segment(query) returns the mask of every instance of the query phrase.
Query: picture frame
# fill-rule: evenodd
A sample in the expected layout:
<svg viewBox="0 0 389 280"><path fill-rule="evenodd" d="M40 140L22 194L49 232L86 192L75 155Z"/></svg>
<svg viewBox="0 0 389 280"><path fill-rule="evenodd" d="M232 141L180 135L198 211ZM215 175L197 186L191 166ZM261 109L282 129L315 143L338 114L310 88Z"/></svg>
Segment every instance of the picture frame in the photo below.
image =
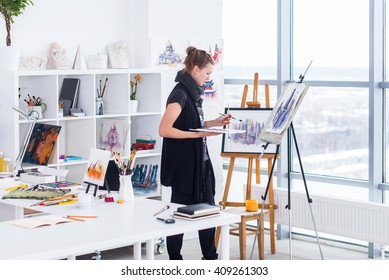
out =
<svg viewBox="0 0 389 280"><path fill-rule="evenodd" d="M258 154L275 154L276 150L276 145L270 144L264 151L264 146L266 142L261 141L260 137L264 129L266 123L272 111L272 108L225 108L225 114L230 113L233 117L227 128L239 130L246 130L246 133L228 134L223 134L222 145L222 153L233 153Z"/></svg>

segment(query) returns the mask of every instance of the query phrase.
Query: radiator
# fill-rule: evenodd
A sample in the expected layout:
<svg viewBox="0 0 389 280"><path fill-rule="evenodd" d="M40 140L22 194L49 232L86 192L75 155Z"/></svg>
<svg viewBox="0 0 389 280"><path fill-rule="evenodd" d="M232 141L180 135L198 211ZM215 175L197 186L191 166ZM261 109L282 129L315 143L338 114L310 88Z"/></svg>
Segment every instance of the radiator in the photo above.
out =
<svg viewBox="0 0 389 280"><path fill-rule="evenodd" d="M389 244L389 205L369 202L357 201L322 196L310 195L312 201L311 205L313 214L318 232L326 233L387 245ZM278 224L289 225L289 213L291 216L291 227L296 227L305 229L314 230L314 226L311 215L307 198L305 192L301 192L291 191L291 196L290 211L284 207L288 204L288 189L274 188L274 203L279 206L275 211L275 222ZM265 187L252 186L252 196L257 198L264 194ZM263 201L260 197L259 202Z"/></svg>

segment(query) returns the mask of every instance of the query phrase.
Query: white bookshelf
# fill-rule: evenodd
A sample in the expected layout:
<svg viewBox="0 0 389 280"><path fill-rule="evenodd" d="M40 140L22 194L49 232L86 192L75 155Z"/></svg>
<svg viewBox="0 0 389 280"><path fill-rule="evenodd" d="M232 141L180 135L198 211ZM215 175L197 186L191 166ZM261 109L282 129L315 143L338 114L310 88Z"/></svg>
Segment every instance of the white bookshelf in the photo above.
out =
<svg viewBox="0 0 389 280"><path fill-rule="evenodd" d="M129 156L132 143L138 138L149 136L157 140L154 151L140 153L136 163L155 164L160 165L161 140L158 134L158 127L165 104L165 99L162 93L162 73L157 69L101 69L95 70L90 69L86 70L43 70L21 71L0 71L0 97L4 101L0 103L0 127L3 136L0 142L0 151L3 151L5 156L15 160L24 141L29 125L28 121L21 118L17 112L13 110L12 106L19 107L22 111L27 112L27 105L24 99L27 93L37 96L42 97L47 106L43 119L39 119L37 122L62 126L53 154L49 161L49 166L58 169L69 169L67 179L75 182L82 183L91 147L98 148L99 123L104 119L112 118L130 120L130 127L126 147L122 156L125 158ZM78 101L78 107L85 111L85 116L79 117L68 116L62 117L58 116L58 101L62 83L64 78L80 78L80 89ZM130 112L130 80L136 74L142 74L142 82L138 88L138 95L139 103L137 112ZM105 108L104 115L97 115L95 106L96 90L99 86L100 80L104 81L108 76L109 82L104 98ZM77 161L63 162L59 160L60 155L70 155L79 156L83 159ZM39 167L37 166L23 164L25 171Z"/></svg>

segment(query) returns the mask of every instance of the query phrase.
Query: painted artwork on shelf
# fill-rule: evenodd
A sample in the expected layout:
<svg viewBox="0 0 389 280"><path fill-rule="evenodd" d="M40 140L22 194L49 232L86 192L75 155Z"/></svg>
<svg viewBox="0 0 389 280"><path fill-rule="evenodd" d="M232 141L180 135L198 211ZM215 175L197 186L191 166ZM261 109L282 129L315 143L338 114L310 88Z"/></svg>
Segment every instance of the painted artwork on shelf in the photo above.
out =
<svg viewBox="0 0 389 280"><path fill-rule="evenodd" d="M158 193L158 164L137 164L135 168L134 172L132 176L132 182L135 195L136 194L145 196L154 194Z"/></svg>
<svg viewBox="0 0 389 280"><path fill-rule="evenodd" d="M111 155L110 151L92 148L90 154L88 162L87 169L84 176L84 182L89 183L93 185L99 186L103 186L104 184L104 180L108 165Z"/></svg>
<svg viewBox="0 0 389 280"><path fill-rule="evenodd" d="M226 108L225 113L229 112L233 118L229 126L230 129L241 130L245 130L245 133L223 134L222 148L222 152L227 153L242 153L261 154L263 151L266 154L271 154L276 152L276 145L268 145L265 151L264 146L265 142L260 139L260 137L263 132L266 122L271 114L272 108Z"/></svg>
<svg viewBox="0 0 389 280"><path fill-rule="evenodd" d="M35 123L30 137L27 144L26 149L23 159L23 163L28 163L40 165L47 165L53 151L59 135L61 128L60 126L46 124L40 123Z"/></svg>
<svg viewBox="0 0 389 280"><path fill-rule="evenodd" d="M111 152L117 152L123 155L125 150L128 136L129 124L128 120L122 119L100 119L100 126L98 129L98 140L99 148L102 149L107 150Z"/></svg>
<svg viewBox="0 0 389 280"><path fill-rule="evenodd" d="M261 135L261 139L266 142L279 145L281 141L284 134L289 127L297 110L301 103L309 87L306 83L289 83L284 92L278 100L270 116L265 125L264 133Z"/></svg>

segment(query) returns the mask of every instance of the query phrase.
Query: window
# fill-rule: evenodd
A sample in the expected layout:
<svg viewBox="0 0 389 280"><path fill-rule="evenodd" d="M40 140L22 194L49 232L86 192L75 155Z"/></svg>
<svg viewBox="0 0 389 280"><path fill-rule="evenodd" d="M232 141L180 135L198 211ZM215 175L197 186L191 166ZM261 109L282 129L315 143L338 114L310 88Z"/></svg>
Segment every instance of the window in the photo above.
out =
<svg viewBox="0 0 389 280"><path fill-rule="evenodd" d="M369 51L369 0L362 1L346 0L318 0L314 1L306 0L293 0L293 37L294 79L298 80L299 74L303 73L311 60L313 61L306 78L310 80L325 80L364 81L368 81Z"/></svg>
<svg viewBox="0 0 389 280"><path fill-rule="evenodd" d="M260 79L276 78L277 52L277 1L259 0L243 0L239 1L223 1L223 27L224 49L224 74L226 79L231 78L236 78L253 79L253 74L256 72L260 73Z"/></svg>

